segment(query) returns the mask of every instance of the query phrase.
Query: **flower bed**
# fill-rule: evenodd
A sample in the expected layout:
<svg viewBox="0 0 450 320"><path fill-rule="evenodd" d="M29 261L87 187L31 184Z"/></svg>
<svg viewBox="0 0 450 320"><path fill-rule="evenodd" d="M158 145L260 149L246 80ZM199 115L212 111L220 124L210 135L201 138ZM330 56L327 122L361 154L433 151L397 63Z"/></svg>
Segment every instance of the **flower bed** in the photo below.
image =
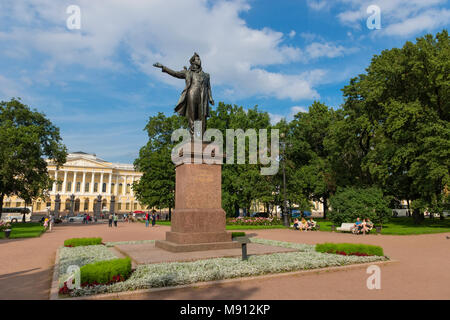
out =
<svg viewBox="0 0 450 320"><path fill-rule="evenodd" d="M66 273L67 269L70 265L76 265L80 267L80 268L85 265L96 262L114 259L117 259L116 255L105 246L103 245L93 245L89 246L69 247L64 247L60 248L59 255L59 272L60 278Z"/></svg>
<svg viewBox="0 0 450 320"><path fill-rule="evenodd" d="M103 293L109 293L152 288L190 284L200 282L243 277L312 269L387 260L385 257L375 256L369 256L365 257L334 255L314 251L314 245L309 245L258 239L250 240L256 243L275 245L298 249L298 252L280 253L250 256L247 261L243 261L239 258L221 258L202 260L191 262L180 262L139 265L127 280L109 285L91 286L73 290L70 294L74 296L80 296Z"/></svg>
<svg viewBox="0 0 450 320"><path fill-rule="evenodd" d="M11 223L9 222L0 221L0 232L3 232L8 229L11 229Z"/></svg>
<svg viewBox="0 0 450 320"><path fill-rule="evenodd" d="M272 218L252 217L238 217L236 218L228 218L226 223L229 225L264 225L268 226L273 225L281 225L282 223L280 219L278 218Z"/></svg>
<svg viewBox="0 0 450 320"><path fill-rule="evenodd" d="M315 248L317 252L337 254L343 255L366 256L383 256L384 254L382 248L378 246L362 244L340 243L324 243L322 244L317 244Z"/></svg>

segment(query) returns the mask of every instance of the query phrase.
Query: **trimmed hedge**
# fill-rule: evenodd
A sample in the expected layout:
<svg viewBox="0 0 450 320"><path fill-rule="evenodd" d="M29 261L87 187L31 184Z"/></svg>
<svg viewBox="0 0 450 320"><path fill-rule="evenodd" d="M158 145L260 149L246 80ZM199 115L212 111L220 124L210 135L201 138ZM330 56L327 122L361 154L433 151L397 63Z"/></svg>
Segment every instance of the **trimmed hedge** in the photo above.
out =
<svg viewBox="0 0 450 320"><path fill-rule="evenodd" d="M102 244L102 238L72 238L64 241L64 246L67 247L87 246L92 245L98 245Z"/></svg>
<svg viewBox="0 0 450 320"><path fill-rule="evenodd" d="M109 284L114 282L123 281L128 278L132 270L131 259L128 257L120 259L115 259L88 264L80 268L81 276L81 285L90 285Z"/></svg>
<svg viewBox="0 0 450 320"><path fill-rule="evenodd" d="M372 256L384 256L383 249L378 246L362 244L340 243L325 243L321 244L316 244L316 252L329 253L348 255L356 255L365 256L363 255Z"/></svg>
<svg viewBox="0 0 450 320"><path fill-rule="evenodd" d="M243 237L247 234L244 232L232 232L232 238L239 237Z"/></svg>

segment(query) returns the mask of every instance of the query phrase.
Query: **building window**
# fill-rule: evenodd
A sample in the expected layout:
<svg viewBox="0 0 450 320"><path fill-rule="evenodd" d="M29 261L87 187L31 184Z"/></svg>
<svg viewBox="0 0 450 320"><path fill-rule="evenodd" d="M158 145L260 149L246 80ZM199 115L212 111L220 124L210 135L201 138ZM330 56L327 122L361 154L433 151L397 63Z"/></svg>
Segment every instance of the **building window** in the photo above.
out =
<svg viewBox="0 0 450 320"><path fill-rule="evenodd" d="M51 201L47 201L49 202L46 202L46 207L49 207L50 209L51 205Z"/></svg>
<svg viewBox="0 0 450 320"><path fill-rule="evenodd" d="M72 189L72 182L68 182L67 184L67 188L66 191L70 192Z"/></svg>
<svg viewBox="0 0 450 320"><path fill-rule="evenodd" d="M137 203L134 203L134 209L132 210L137 210Z"/></svg>
<svg viewBox="0 0 450 320"><path fill-rule="evenodd" d="M121 182L119 185L119 191L118 189L119 193L123 193L123 189L122 191L123 186Z"/></svg>
<svg viewBox="0 0 450 320"><path fill-rule="evenodd" d="M130 192L130 184L127 184L127 186L126 193L129 194Z"/></svg>
<svg viewBox="0 0 450 320"><path fill-rule="evenodd" d="M98 192L98 183L94 183L94 192Z"/></svg>
<svg viewBox="0 0 450 320"><path fill-rule="evenodd" d="M126 209L127 211L130 210L130 203L126 203Z"/></svg>
<svg viewBox="0 0 450 320"><path fill-rule="evenodd" d="M78 182L76 184L76 192L80 192L81 188L81 184L82 183Z"/></svg>
<svg viewBox="0 0 450 320"><path fill-rule="evenodd" d="M20 207L21 206L21 202L16 202L16 207Z"/></svg>
<svg viewBox="0 0 450 320"><path fill-rule="evenodd" d="M120 204L119 202L117 206L119 212L121 209L121 203Z"/></svg>
<svg viewBox="0 0 450 320"><path fill-rule="evenodd" d="M36 204L36 210L39 211L41 210L41 204L42 203L38 202Z"/></svg>
<svg viewBox="0 0 450 320"><path fill-rule="evenodd" d="M58 181L57 186L57 191L60 192L62 191L62 181Z"/></svg>
<svg viewBox="0 0 450 320"><path fill-rule="evenodd" d="M11 203L10 202L6 202L5 204L5 208L12 206L11 205Z"/></svg>
<svg viewBox="0 0 450 320"><path fill-rule="evenodd" d="M102 189L103 190L101 191L105 193L107 188L107 187L106 183L103 183Z"/></svg>
<svg viewBox="0 0 450 320"><path fill-rule="evenodd" d="M115 185L113 182L111 185L111 193L114 194L115 192Z"/></svg>
<svg viewBox="0 0 450 320"><path fill-rule="evenodd" d="M84 192L89 192L89 183L85 183L85 187Z"/></svg>
<svg viewBox="0 0 450 320"><path fill-rule="evenodd" d="M84 204L84 211L90 210L89 209L89 199L85 199Z"/></svg>

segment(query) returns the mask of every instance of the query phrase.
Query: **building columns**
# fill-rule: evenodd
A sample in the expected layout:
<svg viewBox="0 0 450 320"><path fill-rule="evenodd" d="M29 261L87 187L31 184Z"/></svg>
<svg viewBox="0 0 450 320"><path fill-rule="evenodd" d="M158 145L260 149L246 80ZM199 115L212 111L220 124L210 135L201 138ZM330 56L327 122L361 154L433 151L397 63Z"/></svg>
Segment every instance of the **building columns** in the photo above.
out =
<svg viewBox="0 0 450 320"><path fill-rule="evenodd" d="M100 184L99 193L102 194L103 192L103 180L104 174L105 173L101 172Z"/></svg>
<svg viewBox="0 0 450 320"><path fill-rule="evenodd" d="M53 184L52 189L53 193L56 193L57 191L57 180L58 172L55 168L54 180L56 181Z"/></svg>
<svg viewBox="0 0 450 320"><path fill-rule="evenodd" d="M111 194L112 178L112 173L109 173L109 182L107 192L109 194Z"/></svg>
<svg viewBox="0 0 450 320"><path fill-rule="evenodd" d="M91 174L91 180L90 193L93 194L94 192L95 175L95 174L94 170Z"/></svg>
<svg viewBox="0 0 450 320"><path fill-rule="evenodd" d="M64 175L63 186L62 193L66 193L67 179L67 173L69 172L65 171L64 170Z"/></svg>
<svg viewBox="0 0 450 320"><path fill-rule="evenodd" d="M74 174L72 188L72 194L74 194L76 190L76 184L77 172L75 171L72 173Z"/></svg>
<svg viewBox="0 0 450 320"><path fill-rule="evenodd" d="M82 185L80 189L81 192L84 193L86 192L85 187L85 183L86 173L85 171L83 172Z"/></svg>

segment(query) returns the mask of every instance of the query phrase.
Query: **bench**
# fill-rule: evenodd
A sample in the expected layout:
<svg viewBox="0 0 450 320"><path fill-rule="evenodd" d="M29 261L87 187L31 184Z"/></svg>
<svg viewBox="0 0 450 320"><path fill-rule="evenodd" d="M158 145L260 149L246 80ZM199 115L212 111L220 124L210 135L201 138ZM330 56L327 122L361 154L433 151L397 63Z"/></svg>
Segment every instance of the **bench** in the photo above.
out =
<svg viewBox="0 0 450 320"><path fill-rule="evenodd" d="M354 227L354 223L342 223L341 226L336 228L337 231L348 232L352 232Z"/></svg>
<svg viewBox="0 0 450 320"><path fill-rule="evenodd" d="M308 230L312 231L316 231L320 230L320 225L316 223L314 227L308 228ZM295 230L294 225L295 224L291 224L290 227L291 228Z"/></svg>
<svg viewBox="0 0 450 320"><path fill-rule="evenodd" d="M337 231L346 232L359 233L355 231L354 230L354 223L342 223L340 227L336 228ZM373 227L373 224L371 227L368 227L368 230L365 232L369 234Z"/></svg>

